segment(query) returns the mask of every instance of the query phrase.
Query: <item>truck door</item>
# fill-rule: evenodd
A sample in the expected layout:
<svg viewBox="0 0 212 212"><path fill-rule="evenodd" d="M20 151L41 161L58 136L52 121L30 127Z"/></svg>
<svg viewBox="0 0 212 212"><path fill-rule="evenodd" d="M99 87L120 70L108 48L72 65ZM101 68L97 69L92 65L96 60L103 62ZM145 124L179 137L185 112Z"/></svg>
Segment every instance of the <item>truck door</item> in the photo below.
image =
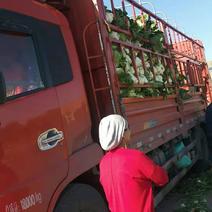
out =
<svg viewBox="0 0 212 212"><path fill-rule="evenodd" d="M0 211L16 212L28 209L30 211L47 211L49 201L57 187L65 177L68 170L68 166L66 158L66 138L62 123L61 114L57 96L56 86L71 80L71 69L65 56L55 59L54 56L65 52L65 46L59 29L56 25L15 13L5 11L1 11L0 32L0 71L5 82L6 90L6 101L0 104L0 133L1 137L0 142ZM53 36L52 40L49 36Z"/></svg>

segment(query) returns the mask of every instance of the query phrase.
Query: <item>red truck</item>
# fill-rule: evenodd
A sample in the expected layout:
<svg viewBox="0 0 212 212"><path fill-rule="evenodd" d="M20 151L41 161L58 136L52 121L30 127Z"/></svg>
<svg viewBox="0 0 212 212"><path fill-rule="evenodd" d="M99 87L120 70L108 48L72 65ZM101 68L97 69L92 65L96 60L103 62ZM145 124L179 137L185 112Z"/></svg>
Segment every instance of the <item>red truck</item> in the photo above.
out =
<svg viewBox="0 0 212 212"><path fill-rule="evenodd" d="M207 98L211 98L207 82L208 71L204 58L204 49L202 44L185 35L146 9L141 5L132 0L122 1L122 9L116 9L112 0L106 10L102 0L73 1L48 0L44 1L24 0L20 1L10 0L2 0L0 4L0 132L2 136L0 143L0 211L8 212L31 211L37 212L52 211L107 211L104 201L96 189L101 190L98 186L98 164L103 154L98 142L98 123L103 116L113 113L120 113L128 119L132 133L130 148L140 149L151 156L154 160L168 170L170 177L170 183L160 191L156 190L155 203L157 205L161 200L187 172L198 159L207 157L207 141L203 130L205 109L207 105ZM148 23L153 24L155 29L154 33L160 34L160 42L150 32L149 37L140 39L138 35L139 42L134 40L140 28L147 34ZM185 156L190 159L190 164L184 168L175 165ZM129 18L125 3L130 5L134 17ZM166 76L157 73L158 60ZM141 26L135 25L139 11ZM116 55L123 62L119 68L117 60ZM123 66L129 68L129 63L131 72L123 71ZM175 152L178 143L184 147ZM153 48L153 42L155 47L159 44L160 51ZM147 81L147 72L149 77Z"/></svg>

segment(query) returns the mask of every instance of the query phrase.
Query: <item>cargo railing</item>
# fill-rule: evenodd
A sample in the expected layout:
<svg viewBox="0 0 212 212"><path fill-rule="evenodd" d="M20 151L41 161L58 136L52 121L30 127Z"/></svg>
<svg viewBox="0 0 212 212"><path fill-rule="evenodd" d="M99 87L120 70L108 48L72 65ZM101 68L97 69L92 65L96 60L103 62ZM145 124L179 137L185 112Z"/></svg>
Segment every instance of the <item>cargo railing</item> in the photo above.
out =
<svg viewBox="0 0 212 212"><path fill-rule="evenodd" d="M193 39L181 32L153 13L134 0L120 0L122 11L131 12L132 16L131 17L135 20L139 15L143 16L145 13L150 17L151 21L156 23L158 28L163 34L163 47L164 51L163 53L148 49L146 46L151 45L151 41L147 39L141 38L142 42L146 44L144 47L128 42L124 42L116 39L110 38L111 44L117 46L122 53L126 49L130 52L130 56L132 61L134 81L130 86L132 89L149 88L155 89L155 94L149 94L151 95L161 95L165 96L169 95L176 94L176 89L177 84L182 84L182 81L188 87L194 86L198 88L194 90L200 91L205 85L204 79L202 77L202 64L205 60L204 53L204 48L200 42ZM162 85L157 83L158 77L155 77L153 59L159 61L163 65L167 72L169 72L165 78L166 83ZM138 68L136 64L136 54L138 54L142 63L142 68L144 72L147 72L144 55L147 55L150 68L150 75L152 75L152 79L148 79L148 83L145 78L139 78ZM129 27L124 29L115 25L110 23L106 23L109 31L112 30L112 31L122 33L129 37L132 37ZM64 11L68 9L68 6L66 5L64 0L46 0L41 1L47 3L59 9ZM110 8L115 18L116 16L117 10L114 4L114 0L110 0ZM117 85L123 90L129 86L129 85L122 83L118 79ZM177 79L176 74L180 75L181 82ZM106 21L106 13L103 11L105 19Z"/></svg>
<svg viewBox="0 0 212 212"><path fill-rule="evenodd" d="M130 91L136 97L146 97L141 95L144 94L149 93L149 88L155 89L154 94L149 94L149 96L161 96L176 95L176 88L186 88L189 92L190 86L193 91L202 92L202 89L205 85L205 78L203 78L203 65L205 60L204 53L204 48L200 42L193 39L178 30L144 7L140 4L133 0L120 0L122 6L117 8L114 4L114 0L110 0L110 7L104 11L104 15L109 34L110 34L110 41L114 50L114 47L122 53L130 57L130 61L133 68L130 73L134 79L131 80ZM145 25L150 20L150 24L155 24L157 33L161 31L162 36L160 41L155 41L147 38L142 36L140 37L141 45L137 42L132 42L134 34L130 25L129 22L136 22L139 17L141 21L146 18L143 22L143 27L145 32ZM125 26L121 26L113 21L108 21L107 12L111 10L113 15L113 19L116 22L117 17L121 14L125 19ZM123 98L124 89L128 87L129 89L129 84L122 82L119 77L119 88L121 88L121 94ZM155 71L160 62L165 70L161 76L155 74ZM160 48L155 49L151 46L153 41L157 44L161 42ZM143 77L143 72L147 73L147 68L150 75L153 75L147 81L146 76ZM120 67L117 66L116 61L114 69L115 69L119 76ZM146 67L145 56L147 59L150 67ZM142 92L137 95L137 90L145 90ZM139 59L141 60L142 64L138 68ZM121 35L119 40L118 34L122 34ZM115 59L116 55L114 55L114 61ZM126 16L124 17L124 12Z"/></svg>
<svg viewBox="0 0 212 212"><path fill-rule="evenodd" d="M123 11L130 11L129 7L131 7L131 12L134 19L139 15L148 14L152 20L156 21L157 24L160 30L163 31L165 39L165 45L171 50L172 54L176 55L176 57L181 57L193 60L196 60L200 62L205 62L204 49L204 48L200 41L196 40L193 39L177 29L149 10L142 6L142 4L138 3L134 0L122 0L121 2ZM114 5L114 1L110 0L111 5L111 9L114 15L115 17L116 15L116 9Z"/></svg>

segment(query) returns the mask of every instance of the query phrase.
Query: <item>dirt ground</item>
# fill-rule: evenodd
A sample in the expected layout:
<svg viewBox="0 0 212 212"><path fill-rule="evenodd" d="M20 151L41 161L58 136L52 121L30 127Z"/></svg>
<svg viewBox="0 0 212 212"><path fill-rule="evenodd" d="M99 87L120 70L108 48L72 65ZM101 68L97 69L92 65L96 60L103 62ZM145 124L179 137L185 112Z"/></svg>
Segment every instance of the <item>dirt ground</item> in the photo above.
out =
<svg viewBox="0 0 212 212"><path fill-rule="evenodd" d="M198 166L198 169L192 169L178 184L175 189L172 190L166 197L158 206L156 209L156 212L212 212L212 168L210 167L202 171L196 171L200 168Z"/></svg>
<svg viewBox="0 0 212 212"><path fill-rule="evenodd" d="M207 203L207 209L203 208L204 209L198 208L200 209L195 209L195 207L192 209L190 210L189 208L188 210L183 208L182 206L186 203L183 202L185 202L181 195L176 193L172 193L168 194L166 198L160 203L156 209L156 212L181 212L179 211L185 212L183 211L192 212L212 212L212 191L211 193L207 195L206 199Z"/></svg>

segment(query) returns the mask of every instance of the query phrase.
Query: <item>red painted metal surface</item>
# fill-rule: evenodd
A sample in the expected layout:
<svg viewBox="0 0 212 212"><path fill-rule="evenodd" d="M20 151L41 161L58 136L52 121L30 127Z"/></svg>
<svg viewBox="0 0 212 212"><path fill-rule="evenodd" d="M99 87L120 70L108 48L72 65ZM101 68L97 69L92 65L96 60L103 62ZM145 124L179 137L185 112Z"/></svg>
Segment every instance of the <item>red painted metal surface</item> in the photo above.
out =
<svg viewBox="0 0 212 212"><path fill-rule="evenodd" d="M51 199L50 206L49 204L48 212L50 212L54 211L55 204L57 203L59 197L66 187L76 178L84 172L90 169L90 167L93 167L93 165L99 163L99 159L102 158L103 153L98 144L97 143L93 143L83 148L71 155L71 157L69 157L69 171L68 175L60 185L54 193Z"/></svg>
<svg viewBox="0 0 212 212"><path fill-rule="evenodd" d="M101 117L111 113L115 112L114 104L118 104L116 99L112 98L117 95L112 94L115 92L114 83L110 82L113 77L109 77L109 67L106 66L108 58L104 56L104 51L101 46L105 44L105 42L101 41L102 37L98 32L100 27L96 13L97 13L96 9L91 1L87 1L82 4L80 1L74 1L70 1L66 1L69 8L69 13L65 14L70 24L77 49L78 53L83 76L89 104L92 120L92 132L97 141L98 129L98 125Z"/></svg>
<svg viewBox="0 0 212 212"><path fill-rule="evenodd" d="M126 116L129 122L130 128L132 131L132 141L131 145L135 148L139 148L146 152L148 152L154 149L179 135L181 130L180 125L182 123L180 111L179 113L178 109L178 105L176 101L175 96L170 96L166 101L161 97L150 98L140 99L136 98L130 99L127 98L123 99L123 103L125 111Z"/></svg>
<svg viewBox="0 0 212 212"><path fill-rule="evenodd" d="M37 140L39 135L49 129L56 128L61 131L64 131L61 120L60 108L57 101L57 95L55 89L49 89L48 91L34 94L29 97L23 97L22 99L18 99L0 106L1 124L0 132L1 134L1 143L0 147L1 153L1 161L0 165L1 175L0 188L1 186L0 197L0 211L9 211L10 208L18 207L20 211L29 206L31 211L46 211L48 207L48 203L51 197L58 184L64 179L67 174L68 168L68 161L65 160L66 157L65 150L67 144L65 140L56 148L51 151L45 152L40 151L37 144ZM36 205L26 204L26 201L31 197L36 200ZM6 111L10 111L9 115Z"/></svg>
<svg viewBox="0 0 212 212"><path fill-rule="evenodd" d="M5 211L7 207L21 207L20 201L33 195L37 198L37 205L28 211L46 211L50 203L49 211L53 210L55 203L65 186L76 177L97 164L102 154L97 145L92 146L91 130L96 141L98 140L97 133L99 119L103 116L116 112L125 115L129 122L132 133L131 147L140 149L147 153L179 135L184 134L193 127L203 118L206 105L206 94L211 98L210 92L206 93L208 72L205 65L204 50L201 43L192 39L179 31L137 3L132 0L120 1L120 5L125 9L126 2L131 4L134 17L138 9L140 13L147 13L155 20L160 28L164 33L165 41L164 45L168 50L168 54L161 54L127 43L109 38L107 25L105 21L104 1L100 0L93 1L77 1L67 0L66 5L61 1L48 1L54 6L62 11L67 19L59 12L45 4L27 0L22 0L22 5L10 0L0 2L0 7L56 24L60 26L67 47L68 55L73 70L73 81L69 83L18 99L0 106L1 125L0 129L2 140L0 145L1 157L0 169L5 179L0 181L1 192L0 211ZM165 99L161 97L143 98L119 98L120 89L129 86L118 83L112 51L112 45L129 48L131 52L137 51L141 52L141 57L145 70L144 54L156 56L172 69L176 65L178 72L187 76L185 89L190 89L192 98L185 101L179 100L178 93L180 86L172 84L166 86L176 88L176 94ZM65 139L62 144L55 149L47 153L39 151L36 141L40 133L55 126L65 132ZM111 29L131 35L129 30L122 30L109 24ZM150 84L143 85L139 83L132 87L152 87ZM115 10L113 0L111 0L112 9L115 15ZM132 54L133 65L136 71L136 65ZM96 8L93 3L96 3Z"/></svg>
<svg viewBox="0 0 212 212"><path fill-rule="evenodd" d="M72 67L73 79L71 82L52 88L46 89L36 93L16 99L0 105L0 112L1 116L0 125L1 140L0 147L0 169L1 173L0 188L0 211L19 211L26 210L34 212L43 211L47 211L52 197L56 190L61 190L60 185L64 188L61 183L65 181L65 186L76 177L93 167L98 163L102 155L102 153L99 146L90 147L93 142L91 135L91 122L87 100L79 62L71 32L67 21L63 15L56 10L46 5L34 1L24 0L19 4L11 0L0 3L0 8L12 11L52 23L59 26L64 38L65 43L67 47L68 55ZM48 151L41 151L38 147L37 141L40 134L51 128L56 128L64 133L64 140L56 147ZM51 204L55 205L56 201L59 197L60 193L56 192L55 198ZM76 165L83 159L85 159L80 167ZM88 159L88 152L89 151L90 156ZM83 151L84 147L87 150Z"/></svg>

